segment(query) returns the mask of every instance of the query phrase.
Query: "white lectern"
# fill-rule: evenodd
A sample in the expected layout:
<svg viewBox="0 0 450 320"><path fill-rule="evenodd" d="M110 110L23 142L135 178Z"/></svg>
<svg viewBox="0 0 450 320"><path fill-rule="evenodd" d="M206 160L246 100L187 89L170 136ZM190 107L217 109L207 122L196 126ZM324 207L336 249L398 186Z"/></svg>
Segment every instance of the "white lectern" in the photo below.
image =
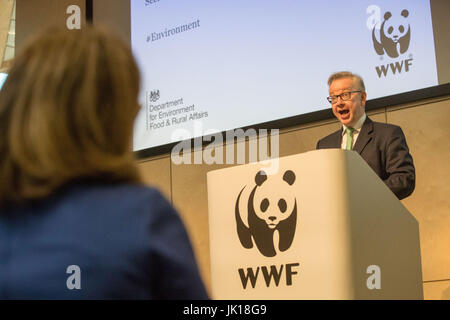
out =
<svg viewBox="0 0 450 320"><path fill-rule="evenodd" d="M336 149L314 151L260 163L254 163L209 172L207 176L208 192L212 295L213 299L423 299L420 247L418 222L356 152Z"/></svg>

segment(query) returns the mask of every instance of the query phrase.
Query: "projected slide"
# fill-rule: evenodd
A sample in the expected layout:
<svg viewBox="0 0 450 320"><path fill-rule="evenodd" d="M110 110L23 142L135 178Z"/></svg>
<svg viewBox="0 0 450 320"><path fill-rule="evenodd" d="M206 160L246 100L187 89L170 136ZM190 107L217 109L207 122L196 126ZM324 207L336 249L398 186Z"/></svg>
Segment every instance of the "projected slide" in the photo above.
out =
<svg viewBox="0 0 450 320"><path fill-rule="evenodd" d="M181 1L159 0L132 0L131 5L132 48L142 72L143 82L141 97L142 109L136 121L134 136L134 150L136 151L200 136L326 109L330 107L326 99L328 92L326 81L331 73L347 69L361 75L365 81L369 99L377 98L437 85L438 83L430 6L429 1L372 1L354 0L330 1L200 0Z"/></svg>

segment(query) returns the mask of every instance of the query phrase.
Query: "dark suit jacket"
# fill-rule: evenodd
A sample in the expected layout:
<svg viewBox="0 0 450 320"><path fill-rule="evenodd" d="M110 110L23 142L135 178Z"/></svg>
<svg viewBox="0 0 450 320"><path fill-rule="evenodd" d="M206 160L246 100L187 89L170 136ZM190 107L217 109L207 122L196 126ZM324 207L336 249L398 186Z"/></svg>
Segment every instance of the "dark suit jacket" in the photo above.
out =
<svg viewBox="0 0 450 320"><path fill-rule="evenodd" d="M400 127L390 124L374 122L367 117L362 127L355 144L354 148L391 190L400 199L407 197L414 191L415 185L415 170L412 157L409 152L405 137ZM342 128L318 141L316 149L341 148L342 136Z"/></svg>
<svg viewBox="0 0 450 320"><path fill-rule="evenodd" d="M179 215L168 202L157 190L140 185L126 184L109 185L77 183L66 187L42 201L31 206L0 211L0 299L195 299L208 299L207 294L199 274L189 239ZM73 265L79 266L81 289L70 290L67 283L75 284L76 271L66 269Z"/></svg>

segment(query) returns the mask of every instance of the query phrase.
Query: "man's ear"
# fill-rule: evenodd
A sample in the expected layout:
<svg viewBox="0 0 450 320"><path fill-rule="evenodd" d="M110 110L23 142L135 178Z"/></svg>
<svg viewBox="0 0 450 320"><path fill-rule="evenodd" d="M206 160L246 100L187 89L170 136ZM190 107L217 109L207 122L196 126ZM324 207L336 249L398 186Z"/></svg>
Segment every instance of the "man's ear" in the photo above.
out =
<svg viewBox="0 0 450 320"><path fill-rule="evenodd" d="M367 95L366 92L361 92L361 104L364 108L365 107Z"/></svg>

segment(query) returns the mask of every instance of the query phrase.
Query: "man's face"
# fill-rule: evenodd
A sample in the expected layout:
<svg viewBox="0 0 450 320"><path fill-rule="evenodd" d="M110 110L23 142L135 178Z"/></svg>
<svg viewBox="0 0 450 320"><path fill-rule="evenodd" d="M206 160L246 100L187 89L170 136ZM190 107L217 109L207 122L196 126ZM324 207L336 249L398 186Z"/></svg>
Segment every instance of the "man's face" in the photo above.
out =
<svg viewBox="0 0 450 320"><path fill-rule="evenodd" d="M351 98L349 100L343 101L340 96L336 101L332 103L332 109L334 114L339 121L344 125L352 127L360 118L363 115L365 106L366 98L366 92L356 92L351 94ZM356 87L352 78L342 78L333 81L329 88L329 95L334 96L339 95L345 92L355 91L359 91L360 89Z"/></svg>

